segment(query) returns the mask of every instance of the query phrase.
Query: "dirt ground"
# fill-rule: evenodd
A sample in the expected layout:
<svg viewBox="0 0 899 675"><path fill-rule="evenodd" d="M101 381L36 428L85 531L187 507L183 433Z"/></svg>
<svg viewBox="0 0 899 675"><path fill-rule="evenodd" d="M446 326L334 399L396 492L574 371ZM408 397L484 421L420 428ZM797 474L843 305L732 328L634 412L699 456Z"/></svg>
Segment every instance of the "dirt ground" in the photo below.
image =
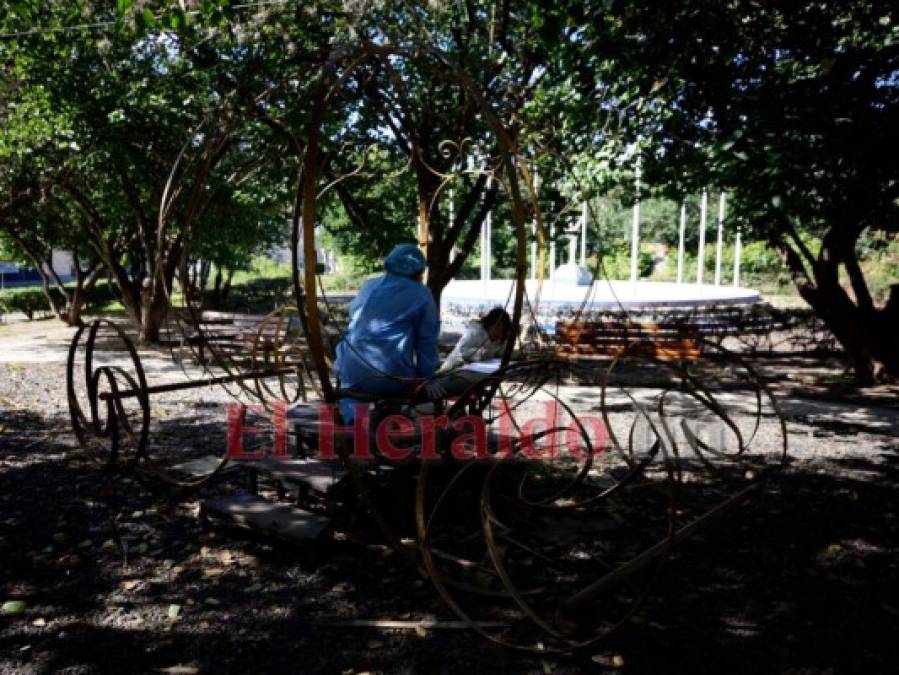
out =
<svg viewBox="0 0 899 675"><path fill-rule="evenodd" d="M65 353L72 331L52 321L0 325L0 604L0 672L97 672L520 673L895 673L899 662L899 402L896 386L854 390L838 361L775 354L755 362L776 389L787 421L794 462L760 494L727 520L676 550L646 604L629 623L589 651L564 657L522 653L495 646L465 629L377 629L330 625L348 619L456 620L427 582L381 543L337 534L309 546L291 546L230 531L201 529L196 516L197 495L171 495L145 482L103 474L77 451L69 423L65 392ZM204 388L167 397L156 413L156 427L184 444L224 441L223 392ZM183 375L163 354L145 353L144 361L153 382L174 381ZM573 387L566 395L575 402L589 394L588 387Z"/></svg>

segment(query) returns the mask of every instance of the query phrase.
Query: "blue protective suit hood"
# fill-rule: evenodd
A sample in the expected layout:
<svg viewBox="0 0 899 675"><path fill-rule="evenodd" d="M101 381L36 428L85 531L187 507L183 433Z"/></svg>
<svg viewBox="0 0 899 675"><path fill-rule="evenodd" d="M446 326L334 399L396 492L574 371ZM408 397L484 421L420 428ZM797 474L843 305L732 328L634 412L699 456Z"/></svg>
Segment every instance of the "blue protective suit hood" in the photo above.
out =
<svg viewBox="0 0 899 675"><path fill-rule="evenodd" d="M391 273L406 277L415 277L426 269L426 260L420 248L416 244L408 243L396 245L384 260L384 266L387 271Z"/></svg>

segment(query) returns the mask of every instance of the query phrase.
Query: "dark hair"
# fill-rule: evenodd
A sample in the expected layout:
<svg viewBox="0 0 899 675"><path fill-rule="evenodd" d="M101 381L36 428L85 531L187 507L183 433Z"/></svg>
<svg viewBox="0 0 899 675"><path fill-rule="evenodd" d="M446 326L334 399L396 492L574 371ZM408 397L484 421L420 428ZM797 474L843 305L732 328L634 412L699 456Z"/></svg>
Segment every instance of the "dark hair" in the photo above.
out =
<svg viewBox="0 0 899 675"><path fill-rule="evenodd" d="M502 324L506 331L511 330L512 322L510 315L501 307L497 306L492 309L479 319L483 327L487 329L498 323Z"/></svg>

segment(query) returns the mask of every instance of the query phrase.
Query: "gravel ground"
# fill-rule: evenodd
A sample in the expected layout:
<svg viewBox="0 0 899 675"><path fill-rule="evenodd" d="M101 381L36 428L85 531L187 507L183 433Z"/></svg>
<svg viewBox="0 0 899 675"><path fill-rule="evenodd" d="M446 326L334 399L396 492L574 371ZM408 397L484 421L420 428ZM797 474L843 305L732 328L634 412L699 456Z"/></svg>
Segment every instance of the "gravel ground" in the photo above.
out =
<svg viewBox="0 0 899 675"><path fill-rule="evenodd" d="M196 517L199 494L170 494L151 483L102 473L74 449L65 396L65 352L72 332L53 321L0 325L0 602L23 602L0 616L0 672L304 672L339 673L496 672L893 673L899 660L899 556L899 408L896 387L883 386L859 391L848 385L837 361L770 356L756 363L776 391L788 423L791 465L767 490L720 527L710 529L680 549L666 566L650 600L630 623L594 649L574 657L558 658L509 651L462 630L383 630L328 626L328 622L356 618L455 619L428 584L375 538L353 537L349 527L314 545L297 548L225 530L202 531ZM213 387L168 394L154 401L155 442L188 454L224 443L226 392ZM579 415L598 413L597 386L585 381L559 390ZM177 381L185 375L164 353L143 352L142 359L152 383ZM762 427L759 446L774 447L778 429L769 415ZM651 400L659 390L648 385L632 389L638 400ZM613 427L626 419L626 411L615 409ZM609 403L620 408L627 400L618 393ZM733 397L727 402L737 409L748 404Z"/></svg>

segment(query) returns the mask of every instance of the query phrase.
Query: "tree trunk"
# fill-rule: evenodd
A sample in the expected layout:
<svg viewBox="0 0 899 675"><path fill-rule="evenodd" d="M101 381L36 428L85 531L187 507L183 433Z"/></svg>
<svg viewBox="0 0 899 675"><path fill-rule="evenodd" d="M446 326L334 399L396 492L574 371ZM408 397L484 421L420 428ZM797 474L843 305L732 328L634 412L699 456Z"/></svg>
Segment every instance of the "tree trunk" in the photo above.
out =
<svg viewBox="0 0 899 675"><path fill-rule="evenodd" d="M65 315L63 319L68 326L82 326L81 314L83 307L85 298L85 294L81 279L79 279L72 293L66 309Z"/></svg>
<svg viewBox="0 0 899 675"><path fill-rule="evenodd" d="M875 352L883 365L886 372L894 378L899 379L899 350L896 346L896 337L899 333L899 283L890 286L890 295L884 307L875 314L872 333L874 338Z"/></svg>
<svg viewBox="0 0 899 675"><path fill-rule="evenodd" d="M838 287L825 289L818 288L801 290L800 293L845 350L859 384L866 386L874 383L876 371L874 353L871 347L871 337L863 327L868 323L862 311L852 303L843 289Z"/></svg>
<svg viewBox="0 0 899 675"><path fill-rule="evenodd" d="M51 313L59 318L63 318L63 314L52 293L50 277L51 272L56 276L52 266L52 248L45 258L20 237L16 236L14 231L10 232L12 239L28 257L34 265L41 279L41 290L46 299ZM64 300L67 299L66 290L60 281L59 287ZM33 320L33 312L25 312L28 320Z"/></svg>
<svg viewBox="0 0 899 675"><path fill-rule="evenodd" d="M151 344L158 343L161 329L167 314L168 306L167 299L163 293L156 293L152 297L148 297L149 294L145 294L140 310L140 339L142 344Z"/></svg>
<svg viewBox="0 0 899 675"><path fill-rule="evenodd" d="M862 229L852 230L847 227L832 227L824 236L814 272L817 287L821 296L816 310L846 350L859 384L869 385L875 382L875 353L873 349L872 320L875 311L872 305L866 306L863 299L854 301L839 282L839 266L842 262L850 271L858 265L855 256L855 246Z"/></svg>
<svg viewBox="0 0 899 675"><path fill-rule="evenodd" d="M864 386L875 383L879 362L891 375L899 375L894 350L882 339L883 332L889 324L895 326L899 312L899 298L894 309L887 307L879 311L871 303L855 257L855 244L860 230L833 227L824 236L818 257L813 261L811 278L798 253L783 241L777 243L784 256L802 298L808 303L845 350L858 383ZM846 265L858 303L854 301L839 282L839 267L841 263Z"/></svg>
<svg viewBox="0 0 899 675"><path fill-rule="evenodd" d="M465 196L455 217L455 221L446 227L441 220L441 214L436 213L431 216L431 243L428 248L428 277L427 284L438 306L445 287L460 270L480 236L481 230L488 214L496 206L498 194L498 184L495 180L489 187L485 176L480 176L471 189ZM458 251L455 259L451 259L453 247ZM428 198L430 203L435 203L433 193ZM467 230L463 229L467 222Z"/></svg>
<svg viewBox="0 0 899 675"><path fill-rule="evenodd" d="M50 285L49 274L38 264L38 271L42 281L42 291L47 301L52 314L60 318L64 318L64 313L57 303L54 297ZM30 315L29 319L33 318Z"/></svg>
<svg viewBox="0 0 899 675"><path fill-rule="evenodd" d="M211 269L211 263L204 259L201 263L199 273L199 279L196 290L201 294L204 293L208 285L208 282Z"/></svg>
<svg viewBox="0 0 899 675"><path fill-rule="evenodd" d="M226 273L224 282L221 289L220 298L220 303L226 303L231 290L234 271L233 269L228 269Z"/></svg>

